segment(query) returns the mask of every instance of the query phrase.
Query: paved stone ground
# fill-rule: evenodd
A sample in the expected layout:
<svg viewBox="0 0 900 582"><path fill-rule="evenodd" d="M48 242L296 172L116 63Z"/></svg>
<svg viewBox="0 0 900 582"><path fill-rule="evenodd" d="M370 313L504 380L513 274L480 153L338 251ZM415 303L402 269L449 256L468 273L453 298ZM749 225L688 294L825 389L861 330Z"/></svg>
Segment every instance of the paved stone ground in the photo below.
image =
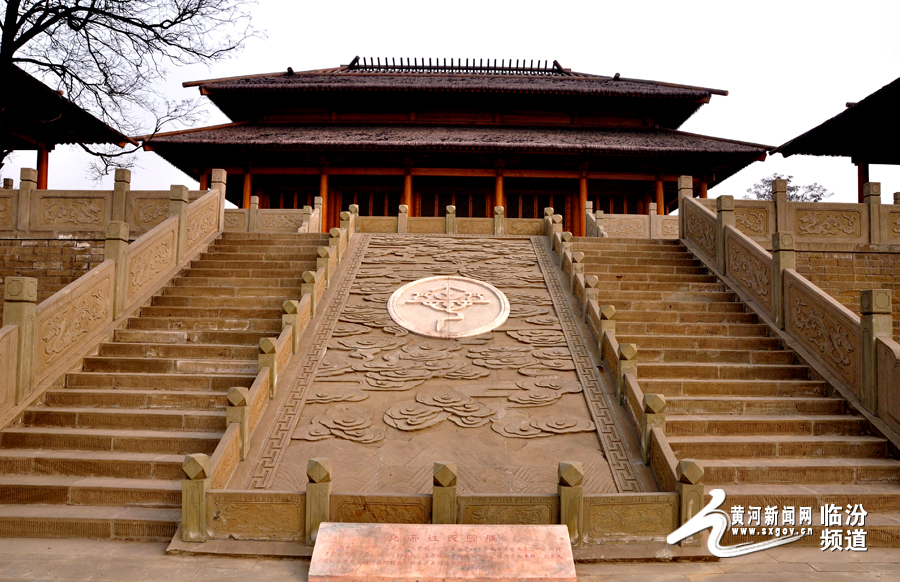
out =
<svg viewBox="0 0 900 582"><path fill-rule="evenodd" d="M165 555L166 543L151 543L63 539L5 539L0 542L0 582L39 581L80 582L84 581L117 582L178 582L182 581L303 582L307 580L308 560L248 559ZM769 582L892 581L900 579L900 549L874 548L865 553L825 553L816 548L780 548L771 551L709 563L603 563L578 565L579 582L746 582Z"/></svg>

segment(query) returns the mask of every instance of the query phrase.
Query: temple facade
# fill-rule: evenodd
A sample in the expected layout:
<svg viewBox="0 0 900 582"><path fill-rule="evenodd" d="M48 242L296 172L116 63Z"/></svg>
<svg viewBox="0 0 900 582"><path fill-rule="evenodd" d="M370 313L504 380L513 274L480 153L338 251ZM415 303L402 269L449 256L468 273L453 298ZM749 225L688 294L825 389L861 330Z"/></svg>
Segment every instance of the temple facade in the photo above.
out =
<svg viewBox="0 0 900 582"><path fill-rule="evenodd" d="M155 135L144 144L207 187L211 168L225 168L229 174L227 200L249 209L251 196L258 196L260 208L301 208L323 198L323 229L338 225L340 211L356 203L362 216L394 216L400 204L407 205L411 217L442 217L451 204L459 217L492 217L494 207L504 206L508 218L540 218L545 207L554 207L575 234L584 234L584 203L611 214L649 214L651 202L664 215L676 205L676 178L681 175L695 176L695 197L706 197L706 190L756 160L766 159L768 146L688 133L677 129L704 104L727 91L660 82L574 72L556 62L437 59L354 59L346 66L300 72L292 71L185 83L185 87L198 87L233 123Z"/></svg>

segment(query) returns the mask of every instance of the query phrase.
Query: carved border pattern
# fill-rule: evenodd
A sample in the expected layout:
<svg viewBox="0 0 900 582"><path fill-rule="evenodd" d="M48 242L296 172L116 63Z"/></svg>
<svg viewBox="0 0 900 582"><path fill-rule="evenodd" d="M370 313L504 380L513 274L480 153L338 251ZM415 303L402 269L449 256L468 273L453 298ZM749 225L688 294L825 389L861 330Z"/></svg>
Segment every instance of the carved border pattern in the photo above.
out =
<svg viewBox="0 0 900 582"><path fill-rule="evenodd" d="M129 283L126 300L129 301L138 295L144 286L155 279L157 275L174 262L174 251L176 243L174 230L170 230L157 242L132 258L129 257L127 274Z"/></svg>
<svg viewBox="0 0 900 582"><path fill-rule="evenodd" d="M191 250L195 244L205 236L213 232L216 228L217 218L219 207L217 198L211 198L204 207L191 214L187 218L186 249Z"/></svg>
<svg viewBox="0 0 900 582"><path fill-rule="evenodd" d="M365 234L357 234L362 240L348 260L348 267L326 309L322 319L303 357L303 363L289 394L278 411L277 416L264 443L261 456L246 486L251 489L267 489L274 479L278 465L290 441L306 399L307 394L339 318L340 313L349 296L356 274L369 244L370 236Z"/></svg>
<svg viewBox="0 0 900 582"><path fill-rule="evenodd" d="M543 237L531 237L532 243L570 352L575 363L578 376L584 388L584 394L608 463L619 492L641 492L642 488L634 472L632 461L626 451L620 430L612 416L608 399L602 390L600 375L576 323L576 316L558 279L553 272L553 266L542 242Z"/></svg>
<svg viewBox="0 0 900 582"><path fill-rule="evenodd" d="M768 229L768 218L767 209L763 208L759 208L755 210L748 208L739 208L735 208L735 222L740 230L749 236L756 235L765 235Z"/></svg>
<svg viewBox="0 0 900 582"><path fill-rule="evenodd" d="M715 259L716 255L716 236L714 223L710 225L711 219L707 219L701 213L702 211L688 204L686 210L686 229L688 238L695 242L700 249L710 258Z"/></svg>
<svg viewBox="0 0 900 582"><path fill-rule="evenodd" d="M770 294L772 265L766 264L745 247L733 236L728 236L727 240L728 250L728 271L754 295L759 303L771 313L772 309L771 303L772 299Z"/></svg>
<svg viewBox="0 0 900 582"><path fill-rule="evenodd" d="M812 236L828 236L841 237L848 236L855 237L859 236L860 215L859 211L831 212L801 210L796 213L797 229L799 233Z"/></svg>
<svg viewBox="0 0 900 582"><path fill-rule="evenodd" d="M606 232L611 236L620 236L633 235L639 237L647 236L649 229L649 218L639 217L641 218L621 219L604 218L601 223Z"/></svg>

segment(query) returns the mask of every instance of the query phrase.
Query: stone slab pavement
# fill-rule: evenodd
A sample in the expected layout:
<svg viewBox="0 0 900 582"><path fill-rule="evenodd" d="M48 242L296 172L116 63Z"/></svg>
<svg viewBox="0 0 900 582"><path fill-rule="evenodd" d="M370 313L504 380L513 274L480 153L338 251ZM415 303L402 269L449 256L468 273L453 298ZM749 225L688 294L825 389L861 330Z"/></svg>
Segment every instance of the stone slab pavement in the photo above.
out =
<svg viewBox="0 0 900 582"><path fill-rule="evenodd" d="M167 543L155 543L66 539L1 539L0 544L0 582L40 581L69 582L97 581L102 582L232 582L303 582L307 580L308 560L165 555ZM714 562L589 563L576 565L579 582L827 582L838 582L900 581L900 548L872 548L863 553L827 553L815 548L777 548L770 551Z"/></svg>

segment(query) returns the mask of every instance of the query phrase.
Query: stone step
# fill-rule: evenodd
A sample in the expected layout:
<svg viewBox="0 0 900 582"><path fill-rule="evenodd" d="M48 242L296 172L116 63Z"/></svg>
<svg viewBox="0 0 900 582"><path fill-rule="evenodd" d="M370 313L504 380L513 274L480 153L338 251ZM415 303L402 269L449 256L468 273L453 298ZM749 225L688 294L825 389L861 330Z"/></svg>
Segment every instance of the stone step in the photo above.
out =
<svg viewBox="0 0 900 582"><path fill-rule="evenodd" d="M137 330L123 329L114 331L114 342L137 343L198 344L226 344L247 346L248 345L258 345L259 339L273 335L270 331L192 330Z"/></svg>
<svg viewBox="0 0 900 582"><path fill-rule="evenodd" d="M147 343L126 343L115 342L100 344L98 356L105 357L125 357L199 359L221 358L226 359L249 360L256 359L259 352L258 345L199 344Z"/></svg>
<svg viewBox="0 0 900 582"><path fill-rule="evenodd" d="M224 373L235 374L249 374L258 372L258 360L229 360L190 358L183 359L177 358L117 357L90 356L83 359L83 371L87 372L163 373L212 374Z"/></svg>
<svg viewBox="0 0 900 582"><path fill-rule="evenodd" d="M715 312L667 311L636 311L630 310L617 312L615 318L617 325L621 323L642 322L699 324L709 323L714 324L754 324L759 322L758 316L751 312Z"/></svg>
<svg viewBox="0 0 900 582"><path fill-rule="evenodd" d="M614 237L574 237L573 241L575 248L598 248L621 247L624 249L641 248L656 249L664 248L669 249L674 248L685 250L687 249L677 240L647 239L642 238Z"/></svg>
<svg viewBox="0 0 900 582"><path fill-rule="evenodd" d="M137 373L127 374L123 373L111 374L103 372L71 372L66 375L66 387L72 389L101 389L134 390L191 391L204 391L208 390L219 392L226 391L233 386L250 387L255 379L257 373L247 374L153 374Z"/></svg>
<svg viewBox="0 0 900 582"><path fill-rule="evenodd" d="M686 379L761 380L802 380L809 379L810 370L806 365L764 364L711 364L689 363L665 363L643 362L639 361L637 377L641 379L654 379L663 378Z"/></svg>
<svg viewBox="0 0 900 582"><path fill-rule="evenodd" d="M222 436L223 432L140 430L122 430L55 427L23 427L19 426L0 430L0 449L46 449L92 451L105 451L139 453L158 453L180 455L195 453L212 454Z"/></svg>
<svg viewBox="0 0 900 582"><path fill-rule="evenodd" d="M181 509L181 480L160 480L48 475L0 475L0 506L7 504L41 504L87 506L167 507Z"/></svg>
<svg viewBox="0 0 900 582"><path fill-rule="evenodd" d="M771 364L795 364L795 352L784 350L717 349L698 349L694 348L680 349L675 348L653 349L655 348L645 349L640 342L635 342L639 349L637 359L640 362L679 363L718 363Z"/></svg>
<svg viewBox="0 0 900 582"><path fill-rule="evenodd" d="M825 397L749 397L743 396L719 396L715 397L693 396L679 396L667 397L667 413L679 415L686 414L730 414L771 415L790 414L838 415L846 412L846 401L841 398Z"/></svg>
<svg viewBox="0 0 900 582"><path fill-rule="evenodd" d="M820 522L820 507L830 503L846 509L847 505L861 504L871 514L878 512L900 512L900 486L894 484L868 483L864 484L792 484L788 487L783 485L749 484L725 484L720 487L726 491L726 500L721 509L729 514L732 506L740 505L746 508L751 506L764 507L773 505L798 507L811 507L815 524Z"/></svg>
<svg viewBox="0 0 900 582"><path fill-rule="evenodd" d="M141 308L141 317L156 318L175 318L190 319L203 318L240 319L276 319L280 321L283 310L279 308L245 308L223 307L183 307L161 306L148 306Z"/></svg>
<svg viewBox="0 0 900 582"><path fill-rule="evenodd" d="M171 409L220 410L226 407L226 392L198 391L130 390L105 389L51 389L46 392L42 398L44 405L50 407L105 408L150 409Z"/></svg>
<svg viewBox="0 0 900 582"><path fill-rule="evenodd" d="M601 272L596 272L587 265L584 270L586 276L591 275L596 276L601 283L607 282L664 284L665 283L681 284L694 283L701 283L714 284L718 282L718 278L714 275L700 274L662 274L639 272L641 273L621 273L617 271L609 273Z"/></svg>
<svg viewBox="0 0 900 582"><path fill-rule="evenodd" d="M666 434L673 436L726 436L773 434L779 435L869 435L869 424L865 418L845 415L680 415L666 414Z"/></svg>
<svg viewBox="0 0 900 582"><path fill-rule="evenodd" d="M211 268L187 268L182 271L182 276L190 278L225 279L223 280L236 279L254 279L265 280L289 278L297 278L301 276L303 271L310 270L316 271L316 266L314 262L312 265L306 264L306 268L298 269L284 268L286 269L262 268L253 269Z"/></svg>
<svg viewBox="0 0 900 582"><path fill-rule="evenodd" d="M779 435L775 436L677 436L667 437L675 455L679 458L708 459L797 457L810 458L860 457L883 458L888 456L888 442L884 438L873 436L802 436Z"/></svg>
<svg viewBox="0 0 900 582"><path fill-rule="evenodd" d="M137 409L85 408L38 406L26 409L23 415L23 425L30 427L59 427L72 428L137 430L168 431L225 431L226 425L224 410Z"/></svg>
<svg viewBox="0 0 900 582"><path fill-rule="evenodd" d="M601 291L651 291L674 292L727 292L728 290L725 284L712 282L701 283L689 282L679 282L637 281L627 280L624 275L620 277L614 276L615 280L600 280L595 288Z"/></svg>
<svg viewBox="0 0 900 582"><path fill-rule="evenodd" d="M303 282L299 272L296 277L272 278L264 278L248 277L244 278L236 277L179 277L173 280L171 284L175 286L190 287L252 287L256 288L260 287L291 289L299 290ZM270 292L269 297L277 294ZM285 292L280 289L279 292Z"/></svg>
<svg viewBox="0 0 900 582"><path fill-rule="evenodd" d="M251 239L238 241L232 240L218 240L212 249L216 251L221 250L228 252L263 252L272 253L303 252L309 247L317 248L320 246L328 246L328 241L304 241L293 244L287 240Z"/></svg>
<svg viewBox="0 0 900 582"><path fill-rule="evenodd" d="M163 296L196 297L256 297L269 298L276 297L282 300L287 299L298 299L302 296L300 288L280 288L276 290L270 287L260 286L238 287L212 286L190 286L184 285L174 286L170 285L163 289Z"/></svg>
<svg viewBox="0 0 900 582"><path fill-rule="evenodd" d="M814 396L824 396L827 391L827 384L821 381L811 380L788 380L770 381L762 380L718 380L650 379L641 378L639 382L644 392L649 394L657 393L669 396L724 396L763 397L784 396L791 397Z"/></svg>
<svg viewBox="0 0 900 582"><path fill-rule="evenodd" d="M301 242L316 241L328 241L331 236L327 233L252 233L224 232L216 242L233 241L272 240L284 240Z"/></svg>
<svg viewBox="0 0 900 582"><path fill-rule="evenodd" d="M709 274L708 270L700 261L687 255L682 258L658 257L622 257L615 253L606 253L602 255L586 255L583 260L586 270L593 270L599 267L608 266L613 267L606 272L618 272L621 268L622 272L645 272L649 273L660 272L655 269L662 268L668 269L670 273L673 268L682 269L674 272L683 273L692 273L687 269L692 269L698 274Z"/></svg>
<svg viewBox="0 0 900 582"><path fill-rule="evenodd" d="M685 250L681 251L672 249L652 250L609 250L601 248L576 248L577 251L584 253L586 258L591 257L627 258L644 259L697 260L691 252Z"/></svg>
<svg viewBox="0 0 900 582"><path fill-rule="evenodd" d="M314 255L301 260L246 260L242 261L234 260L201 259L193 261L190 268L185 272L193 275L195 270L199 271L208 270L235 270L235 277L240 272L247 271L251 273L264 267L265 271L295 271L316 270L317 264Z"/></svg>
<svg viewBox="0 0 900 582"><path fill-rule="evenodd" d="M274 261L281 262L304 262L315 261L317 257L317 247L309 247L305 249L299 247L289 252L283 252L279 253L271 252L230 252L214 248L207 252L200 255L199 261L210 261L222 263L224 266L231 262L246 263L252 263L258 266L262 262Z"/></svg>
<svg viewBox="0 0 900 582"><path fill-rule="evenodd" d="M633 343L641 350L665 350L669 349L702 350L779 350L783 347L781 340L776 337L744 337L688 336L671 335L667 336L641 335L628 335L616 333L618 343Z"/></svg>
<svg viewBox="0 0 900 582"><path fill-rule="evenodd" d="M874 458L817 458L813 459L801 458L731 458L727 459L702 459L705 470L703 481L708 487L719 484L764 483L816 483L833 484L900 483L900 461L892 459Z"/></svg>
<svg viewBox="0 0 900 582"><path fill-rule="evenodd" d="M151 305L161 307L237 308L246 309L274 309L281 310L284 301L283 297L217 297L195 296L177 296L157 295L152 298Z"/></svg>
<svg viewBox="0 0 900 582"><path fill-rule="evenodd" d="M745 306L742 302L734 301L689 301L665 300L655 301L640 300L629 297L610 301L604 299L603 304L611 304L619 311L635 311L690 312L743 313L747 311ZM619 320L619 313L615 319Z"/></svg>
<svg viewBox="0 0 900 582"><path fill-rule="evenodd" d="M25 504L0 506L0 537L71 538L113 539L167 542L174 536L181 518L181 508L165 508L74 506Z"/></svg>
<svg viewBox="0 0 900 582"><path fill-rule="evenodd" d="M277 336L281 331L283 326L281 319L230 319L208 318L193 318L189 319L158 317L140 317L138 318L129 318L127 322L127 329L158 330L167 330L165 329L207 331L211 330L269 332Z"/></svg>
<svg viewBox="0 0 900 582"><path fill-rule="evenodd" d="M0 449L0 472L7 474L62 475L77 476L112 477L128 479L148 479L179 480L183 478L182 466L185 455L152 453L37 449Z"/></svg>
<svg viewBox="0 0 900 582"><path fill-rule="evenodd" d="M768 326L764 324L752 324L676 323L623 322L622 322L616 325L617 333L625 335L657 335L668 336L680 333L691 336L705 335L714 336L745 337L767 337L769 332Z"/></svg>
<svg viewBox="0 0 900 582"><path fill-rule="evenodd" d="M630 291L625 298L617 291L604 290L598 293L598 300L600 304L608 304L618 301L644 301L661 302L665 301L710 302L732 302L737 301L737 296L731 292L672 292L660 290L654 291Z"/></svg>

